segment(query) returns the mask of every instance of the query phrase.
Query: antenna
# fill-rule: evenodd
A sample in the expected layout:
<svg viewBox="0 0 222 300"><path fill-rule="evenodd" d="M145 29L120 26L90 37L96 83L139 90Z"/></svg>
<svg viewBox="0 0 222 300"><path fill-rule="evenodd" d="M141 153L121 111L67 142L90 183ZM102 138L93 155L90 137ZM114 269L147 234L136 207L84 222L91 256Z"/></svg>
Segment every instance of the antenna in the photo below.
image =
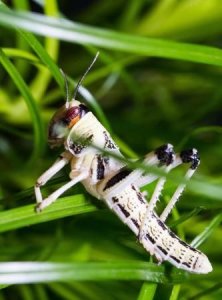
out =
<svg viewBox="0 0 222 300"><path fill-rule="evenodd" d="M81 84L87 74L90 70L97 59L99 54L99 52L97 52L93 60L83 75L78 82L75 88L74 92L73 99L75 99Z"/></svg>
<svg viewBox="0 0 222 300"><path fill-rule="evenodd" d="M65 85L66 94L66 98L65 107L68 108L69 106L69 90L67 77L65 73L64 73L62 69L60 69L60 71L64 79Z"/></svg>

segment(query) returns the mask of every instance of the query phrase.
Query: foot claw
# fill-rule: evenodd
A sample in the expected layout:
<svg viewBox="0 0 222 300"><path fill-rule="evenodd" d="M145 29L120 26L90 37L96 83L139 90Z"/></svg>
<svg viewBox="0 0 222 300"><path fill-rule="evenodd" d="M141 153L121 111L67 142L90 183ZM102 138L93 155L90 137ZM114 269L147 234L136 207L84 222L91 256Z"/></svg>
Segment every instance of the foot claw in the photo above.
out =
<svg viewBox="0 0 222 300"><path fill-rule="evenodd" d="M35 207L35 212L38 213L42 212L43 209L42 208L41 203L38 203Z"/></svg>

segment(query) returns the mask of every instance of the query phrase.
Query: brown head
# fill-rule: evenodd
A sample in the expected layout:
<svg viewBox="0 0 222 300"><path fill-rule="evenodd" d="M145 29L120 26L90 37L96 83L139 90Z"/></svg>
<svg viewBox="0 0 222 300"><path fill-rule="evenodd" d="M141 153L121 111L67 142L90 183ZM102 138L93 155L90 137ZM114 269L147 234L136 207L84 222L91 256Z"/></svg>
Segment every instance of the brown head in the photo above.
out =
<svg viewBox="0 0 222 300"><path fill-rule="evenodd" d="M48 140L49 144L53 147L62 145L64 142L71 128L89 111L87 107L83 104L76 100L72 100L61 107L53 116L49 124L48 133Z"/></svg>
<svg viewBox="0 0 222 300"><path fill-rule="evenodd" d="M48 142L52 147L59 146L63 144L71 129L85 114L89 111L86 106L75 99L78 92L81 84L84 78L89 71L99 55L98 51L90 65L85 72L77 84L74 93L73 100L69 101L69 95L68 82L66 76L62 70L61 71L65 81L66 91L66 102L53 116L49 124L48 133Z"/></svg>

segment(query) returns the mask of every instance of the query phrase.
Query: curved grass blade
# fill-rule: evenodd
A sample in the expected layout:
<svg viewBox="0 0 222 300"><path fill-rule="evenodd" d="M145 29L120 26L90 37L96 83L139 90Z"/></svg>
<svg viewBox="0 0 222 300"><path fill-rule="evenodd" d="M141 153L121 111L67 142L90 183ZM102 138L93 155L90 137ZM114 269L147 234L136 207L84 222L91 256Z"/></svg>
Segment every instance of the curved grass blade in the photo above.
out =
<svg viewBox="0 0 222 300"><path fill-rule="evenodd" d="M183 60L219 66L222 66L222 50L212 47L183 43L173 42L173 41L142 37L125 34L109 30L100 29L72 22L62 18L53 18L31 13L27 13L15 12L7 9L1 5L0 8L0 24L7 27L18 28L33 32L40 35L54 37L63 40L75 43L93 45L104 48L142 55L158 57L178 59Z"/></svg>
<svg viewBox="0 0 222 300"><path fill-rule="evenodd" d="M220 224L222 221L222 213L221 213L217 215L204 230L202 233L197 236L196 237L191 243L192 246L195 247L199 247L213 232Z"/></svg>
<svg viewBox="0 0 222 300"><path fill-rule="evenodd" d="M64 80L58 67L34 35L28 32L23 31L18 29L20 28L15 24L14 25L14 29L19 31L19 32L26 41L35 52L43 63L43 64L47 66L50 71L51 71L52 75L59 85L62 90L64 90ZM90 105L94 110L97 116L107 129L108 127L109 129L109 123L104 114L102 110L95 99L89 91L85 88L81 86L79 90L79 92ZM2 10L9 13L12 11L0 0L0 12ZM31 26L35 26L34 22ZM56 8L52 8L53 10ZM51 5L50 3L49 6Z"/></svg>
<svg viewBox="0 0 222 300"><path fill-rule="evenodd" d="M13 5L15 10L20 11L29 11L30 7L29 2L28 0L19 1L21 0L13 0ZM30 67L26 62L22 60L19 60L15 62L15 65L17 69L20 73L23 78L24 76L24 75L28 73ZM29 46L21 36L18 31L16 34L16 48L18 48L27 51L30 49Z"/></svg>
<svg viewBox="0 0 222 300"><path fill-rule="evenodd" d="M33 151L31 159L31 161L33 161L38 157L40 156L43 151L45 143L45 137L43 127L41 120L39 111L34 99L33 98L26 84L15 67L7 57L4 52L0 49L0 61L1 63L7 71L13 80L15 84L20 91L23 96L27 106L33 122L34 132L34 144Z"/></svg>
<svg viewBox="0 0 222 300"><path fill-rule="evenodd" d="M205 296L210 295L210 294L215 292L222 288L222 282L219 282L217 283L211 287L204 290L197 294L193 296L188 298L188 300L195 300L200 299ZM208 299L210 299L209 297Z"/></svg>
<svg viewBox="0 0 222 300"><path fill-rule="evenodd" d="M2 49L7 56L10 57L23 59L27 61L29 61L36 64L41 64L40 60L34 55L27 51L19 49L11 48L2 48Z"/></svg>
<svg viewBox="0 0 222 300"><path fill-rule="evenodd" d="M187 142L188 142L191 137L196 136L207 133L216 133L221 135L222 133L222 127L220 126L205 126L203 127L199 127L195 129L185 136L181 141L178 146L179 149L182 149Z"/></svg>

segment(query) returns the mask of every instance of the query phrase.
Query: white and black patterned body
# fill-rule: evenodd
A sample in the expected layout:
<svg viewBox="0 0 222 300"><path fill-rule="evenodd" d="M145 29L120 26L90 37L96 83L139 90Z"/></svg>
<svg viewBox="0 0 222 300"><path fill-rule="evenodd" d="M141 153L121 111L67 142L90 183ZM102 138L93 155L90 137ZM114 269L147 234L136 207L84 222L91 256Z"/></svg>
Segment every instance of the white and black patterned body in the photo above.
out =
<svg viewBox="0 0 222 300"><path fill-rule="evenodd" d="M106 130L92 113L87 110L79 101L72 100L68 107L62 108L53 118L50 124L49 133L49 139L51 143L56 145L63 143L66 150L58 161L38 179L35 187L36 197L38 203L37 210L40 211L57 199L63 192L78 182L82 182L87 191L98 199L103 200L108 206L135 234L145 249L152 255L156 256L159 262L166 260L170 262L177 267L195 273L209 273L212 269L211 264L206 256L198 250L190 246L181 240L165 225L164 221L177 200L184 189L184 185L179 186L171 200L172 200L161 217L157 216L154 211L154 207L164 183L164 177L158 180L156 190L148 203L139 188L157 179L159 176L152 174L145 174L140 170L130 171L118 160L110 156L104 156L99 149L107 150L116 155L122 156L120 151ZM164 145L145 157L144 163L148 165L159 165L168 171L172 168L184 162L192 164L187 173L187 178L191 177L199 162L197 151L193 149L187 151L183 151L180 156L176 158L171 145ZM56 191L43 201L40 190L40 186L42 185L68 162L71 162L70 182Z"/></svg>

